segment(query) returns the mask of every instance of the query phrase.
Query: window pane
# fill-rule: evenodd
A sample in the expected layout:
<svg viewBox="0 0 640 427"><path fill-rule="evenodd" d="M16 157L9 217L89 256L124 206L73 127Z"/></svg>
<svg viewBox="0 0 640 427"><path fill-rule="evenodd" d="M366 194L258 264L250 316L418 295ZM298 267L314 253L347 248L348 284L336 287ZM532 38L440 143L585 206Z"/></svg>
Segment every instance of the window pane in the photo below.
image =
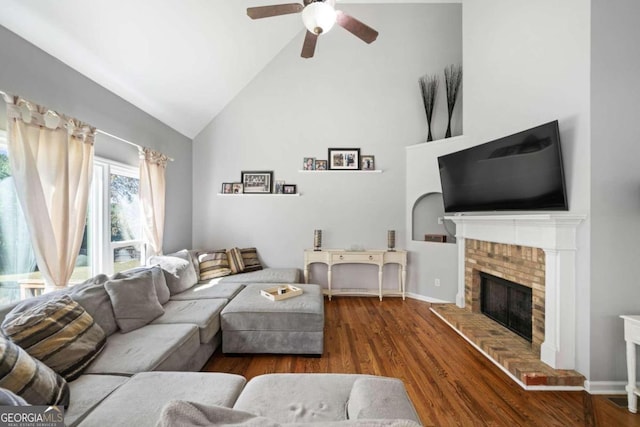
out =
<svg viewBox="0 0 640 427"><path fill-rule="evenodd" d="M128 269L138 267L141 263L141 259L140 244L129 245L131 246L120 247L113 250L113 257L114 273L120 272Z"/></svg>
<svg viewBox="0 0 640 427"><path fill-rule="evenodd" d="M41 279L41 275L37 270L36 263L26 224L17 196L9 165L8 153L6 145L0 143L0 304L7 304L20 299L19 281L29 278Z"/></svg>
<svg viewBox="0 0 640 427"><path fill-rule="evenodd" d="M141 236L141 229L140 206L138 197L139 185L139 179L116 174L110 174L110 193L111 241L115 242L133 240L140 240Z"/></svg>

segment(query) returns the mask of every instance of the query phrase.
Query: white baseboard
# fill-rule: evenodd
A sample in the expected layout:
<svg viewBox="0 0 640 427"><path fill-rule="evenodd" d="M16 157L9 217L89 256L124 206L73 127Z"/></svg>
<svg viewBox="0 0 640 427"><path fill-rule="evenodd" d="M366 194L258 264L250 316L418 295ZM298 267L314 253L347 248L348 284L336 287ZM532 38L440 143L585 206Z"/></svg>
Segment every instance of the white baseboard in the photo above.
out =
<svg viewBox="0 0 640 427"><path fill-rule="evenodd" d="M425 296L418 294L407 292L406 297L426 302L433 303L453 303L450 301L441 300L439 299Z"/></svg>
<svg viewBox="0 0 640 427"><path fill-rule="evenodd" d="M626 395L625 387L627 382L619 381L585 381L584 385L586 390L589 394L598 395Z"/></svg>

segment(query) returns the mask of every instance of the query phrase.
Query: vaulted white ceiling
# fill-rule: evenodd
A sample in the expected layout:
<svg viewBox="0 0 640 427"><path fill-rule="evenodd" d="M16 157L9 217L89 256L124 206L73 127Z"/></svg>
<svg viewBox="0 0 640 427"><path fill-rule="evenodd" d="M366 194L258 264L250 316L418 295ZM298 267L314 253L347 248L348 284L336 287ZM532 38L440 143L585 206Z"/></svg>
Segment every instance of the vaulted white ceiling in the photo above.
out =
<svg viewBox="0 0 640 427"><path fill-rule="evenodd" d="M51 1L30 0L0 0L0 24L186 136L193 138L252 80L290 40L303 32L300 15L289 15L253 21L246 16L246 7L290 2L295 0L68 0ZM350 0L341 3L383 3L379 0ZM429 2L429 0L406 0L402 2Z"/></svg>

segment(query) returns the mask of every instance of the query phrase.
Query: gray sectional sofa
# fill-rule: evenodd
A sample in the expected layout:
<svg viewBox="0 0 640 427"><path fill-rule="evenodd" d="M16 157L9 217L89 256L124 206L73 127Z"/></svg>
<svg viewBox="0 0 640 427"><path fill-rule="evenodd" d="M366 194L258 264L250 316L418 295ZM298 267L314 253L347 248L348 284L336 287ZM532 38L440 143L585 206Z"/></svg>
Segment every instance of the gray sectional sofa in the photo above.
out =
<svg viewBox="0 0 640 427"><path fill-rule="evenodd" d="M393 418L419 421L401 382L390 387L382 387L368 400L384 399L385 408L375 405L365 410L353 406L355 402L366 403L368 390L358 382L384 379L354 375L293 375L257 377L247 384L243 377L231 374L198 372L212 355L221 342L221 311L249 282L294 283L299 282L299 271L292 269L270 269L231 276L213 283L178 283L185 278L198 277L197 266L189 252L182 251L165 258L178 258L189 261L188 273L167 268L159 266L135 269L112 277L98 276L80 285L0 308L0 322L57 295L67 294L90 314L107 336L107 343L99 354L84 370L80 377L69 382L71 397L65 416L66 425L94 426L115 425L153 426L161 420L160 412L170 401L187 401L223 412L225 408L235 408L256 417L267 416L279 423L294 422L329 421L364 418ZM123 316L112 305L112 283L137 277L142 272L152 278L164 314L139 327L123 334ZM170 292L164 302L155 280L165 276ZM126 321L140 322L135 311L124 315ZM182 420L173 425L188 425L188 420ZM285 382L289 393L281 396Z"/></svg>

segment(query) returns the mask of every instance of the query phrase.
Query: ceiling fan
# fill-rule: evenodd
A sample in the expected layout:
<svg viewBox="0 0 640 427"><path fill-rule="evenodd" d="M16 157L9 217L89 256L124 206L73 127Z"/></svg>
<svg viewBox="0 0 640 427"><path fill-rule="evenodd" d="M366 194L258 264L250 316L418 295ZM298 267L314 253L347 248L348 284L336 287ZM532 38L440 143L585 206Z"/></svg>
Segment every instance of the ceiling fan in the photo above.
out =
<svg viewBox="0 0 640 427"><path fill-rule="evenodd" d="M250 18L255 19L277 16L302 12L302 19L307 30L301 54L302 58L309 58L313 57L315 50L318 36L329 31L333 26L336 23L362 40L369 44L376 40L378 33L377 31L345 13L335 9L335 0L303 0L303 4L297 3L293 3L247 8L247 13Z"/></svg>

